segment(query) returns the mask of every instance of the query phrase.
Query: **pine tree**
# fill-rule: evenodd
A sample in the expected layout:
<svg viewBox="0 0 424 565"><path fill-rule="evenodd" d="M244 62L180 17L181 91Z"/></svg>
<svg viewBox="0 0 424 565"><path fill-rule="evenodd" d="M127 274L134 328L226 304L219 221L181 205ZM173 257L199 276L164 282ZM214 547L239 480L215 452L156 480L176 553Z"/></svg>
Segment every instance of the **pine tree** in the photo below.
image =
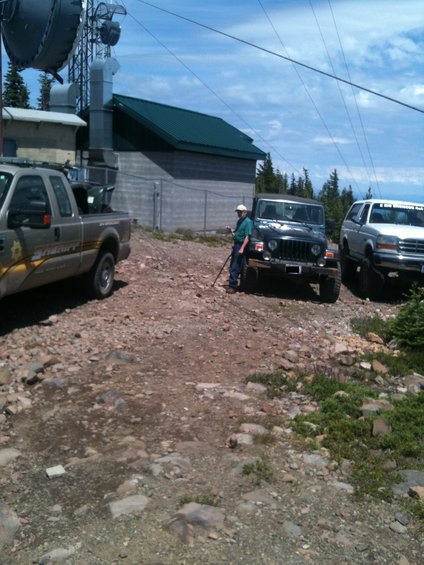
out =
<svg viewBox="0 0 424 565"><path fill-rule="evenodd" d="M310 181L308 170L305 168L303 168L304 176L304 196L307 198L314 198L314 194L313 187L311 180Z"/></svg>
<svg viewBox="0 0 424 565"><path fill-rule="evenodd" d="M8 69L5 78L3 96L3 105L11 107L28 109L30 108L29 99L29 91L17 66L13 65L9 60L8 65Z"/></svg>
<svg viewBox="0 0 424 565"><path fill-rule="evenodd" d="M292 195L296 195L298 190L298 186L297 182L293 173L292 172L290 184L288 191L289 194Z"/></svg>
<svg viewBox="0 0 424 565"><path fill-rule="evenodd" d="M339 181L337 171L335 168L329 178L324 184L319 195L319 200L322 201L325 207L327 219L331 219L335 221L336 225L333 231L328 235L334 240L338 240L338 238L340 227L344 217L344 212L342 204L341 197L339 190Z"/></svg>
<svg viewBox="0 0 424 565"><path fill-rule="evenodd" d="M369 187L367 192L365 196L365 199L371 199L373 198L372 191L371 187Z"/></svg>
<svg viewBox="0 0 424 565"><path fill-rule="evenodd" d="M46 72L44 72L39 75L40 92L39 96L37 100L38 109L41 110L48 111L50 108L50 93L53 83L55 79Z"/></svg>
<svg viewBox="0 0 424 565"><path fill-rule="evenodd" d="M256 193L274 193L278 192L276 184L276 177L270 153L267 153L263 164L258 167L256 179Z"/></svg>
<svg viewBox="0 0 424 565"><path fill-rule="evenodd" d="M276 192L280 194L287 194L288 190L288 178L287 173L284 173L284 175L277 169L275 176L275 180Z"/></svg>

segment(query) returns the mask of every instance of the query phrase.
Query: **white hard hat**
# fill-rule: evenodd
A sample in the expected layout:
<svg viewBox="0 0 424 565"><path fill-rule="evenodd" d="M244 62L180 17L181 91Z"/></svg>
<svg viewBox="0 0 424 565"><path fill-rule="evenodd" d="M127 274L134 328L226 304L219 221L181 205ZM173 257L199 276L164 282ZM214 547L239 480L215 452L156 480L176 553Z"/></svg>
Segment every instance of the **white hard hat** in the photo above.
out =
<svg viewBox="0 0 424 565"><path fill-rule="evenodd" d="M247 207L245 205L241 204L236 207L235 211L247 211Z"/></svg>

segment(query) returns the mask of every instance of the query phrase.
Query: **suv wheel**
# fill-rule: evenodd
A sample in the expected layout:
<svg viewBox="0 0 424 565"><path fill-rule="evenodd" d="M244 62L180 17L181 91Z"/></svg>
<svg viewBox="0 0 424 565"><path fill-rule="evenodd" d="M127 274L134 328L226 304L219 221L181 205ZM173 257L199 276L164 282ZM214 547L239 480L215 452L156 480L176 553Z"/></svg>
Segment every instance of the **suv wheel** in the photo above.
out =
<svg viewBox="0 0 424 565"><path fill-rule="evenodd" d="M346 283L351 282L354 278L356 273L357 267L356 262L349 258L349 249L344 245L340 250L340 254L341 274L342 282Z"/></svg>
<svg viewBox="0 0 424 565"><path fill-rule="evenodd" d="M382 273L373 267L370 259L368 257L362 261L359 276L359 290L362 297L366 298L368 297L374 300L378 299L381 295L384 285L385 279Z"/></svg>

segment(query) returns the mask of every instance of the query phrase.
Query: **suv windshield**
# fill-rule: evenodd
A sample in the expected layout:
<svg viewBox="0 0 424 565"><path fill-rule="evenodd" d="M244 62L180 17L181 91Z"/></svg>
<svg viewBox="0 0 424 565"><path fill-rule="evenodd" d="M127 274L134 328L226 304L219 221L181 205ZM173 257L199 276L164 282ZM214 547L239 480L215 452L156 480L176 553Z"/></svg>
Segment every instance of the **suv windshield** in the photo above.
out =
<svg viewBox="0 0 424 565"><path fill-rule="evenodd" d="M0 170L0 207L2 206L12 179L12 175L10 173L2 172Z"/></svg>
<svg viewBox="0 0 424 565"><path fill-rule="evenodd" d="M269 220L273 220L281 222L296 222L319 225L323 225L324 219L323 208L319 205L272 200L261 200L258 205L257 216L258 219Z"/></svg>
<svg viewBox="0 0 424 565"><path fill-rule="evenodd" d="M373 204L370 216L370 223L379 223L396 224L418 226L424 226L424 205L404 204L377 203L379 204Z"/></svg>

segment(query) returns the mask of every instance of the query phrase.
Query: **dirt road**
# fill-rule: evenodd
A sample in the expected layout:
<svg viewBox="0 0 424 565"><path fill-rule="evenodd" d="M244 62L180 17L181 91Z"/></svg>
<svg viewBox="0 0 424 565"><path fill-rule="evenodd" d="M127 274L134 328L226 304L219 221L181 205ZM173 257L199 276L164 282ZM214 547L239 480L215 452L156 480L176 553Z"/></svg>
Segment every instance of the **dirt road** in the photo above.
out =
<svg viewBox="0 0 424 565"><path fill-rule="evenodd" d="M423 564L423 544L417 524L405 514L398 498L392 504L355 499L348 481L348 463L338 466L324 450L308 454L294 438L289 424L296 413L317 409L310 399L294 392L277 402L265 398L262 389L246 382L246 376L257 372L302 370L309 375L318 370L339 376L347 367L340 360L380 347L353 334L349 321L354 317L378 315L385 318L395 315L398 304L365 302L344 287L336 305L321 305L314 289L289 285L254 295L224 293L225 272L213 288L213 282L229 251L228 247L210 247L191 241L159 241L139 230L134 234L132 255L118 269L114 296L101 302L82 299L75 281L6 299L1 305L0 371L0 564L9 565L65 562L71 564L266 564ZM47 478L53 467L60 475Z"/></svg>

